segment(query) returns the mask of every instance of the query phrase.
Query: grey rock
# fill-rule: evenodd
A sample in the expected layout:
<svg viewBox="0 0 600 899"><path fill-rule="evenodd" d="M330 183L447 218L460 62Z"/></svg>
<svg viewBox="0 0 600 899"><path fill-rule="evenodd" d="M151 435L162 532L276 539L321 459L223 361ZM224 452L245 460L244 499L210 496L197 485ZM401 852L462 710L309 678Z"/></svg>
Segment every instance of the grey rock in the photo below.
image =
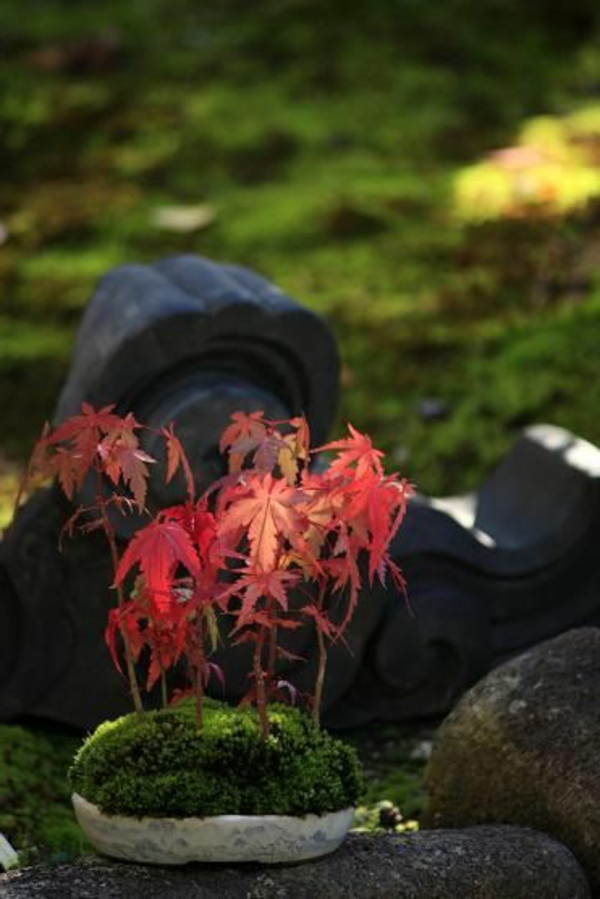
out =
<svg viewBox="0 0 600 899"><path fill-rule="evenodd" d="M597 759L600 740L600 629L583 627L546 642L497 668L466 694L440 728L428 770L430 800L427 824L443 827L460 827L488 823L516 824L547 832L571 848L585 872L595 895L600 896L600 766Z"/></svg>
<svg viewBox="0 0 600 899"><path fill-rule="evenodd" d="M347 899L529 899L587 899L590 895L586 879L569 850L548 836L518 827L484 827L457 831L435 831L406 835L373 836L351 835L339 851L317 862L285 867L236 866L191 866L177 869L121 864L97 857L84 857L77 862L53 867L34 867L0 877L0 896L4 899L139 899L233 899L238 896L247 899L313 899L343 897Z"/></svg>

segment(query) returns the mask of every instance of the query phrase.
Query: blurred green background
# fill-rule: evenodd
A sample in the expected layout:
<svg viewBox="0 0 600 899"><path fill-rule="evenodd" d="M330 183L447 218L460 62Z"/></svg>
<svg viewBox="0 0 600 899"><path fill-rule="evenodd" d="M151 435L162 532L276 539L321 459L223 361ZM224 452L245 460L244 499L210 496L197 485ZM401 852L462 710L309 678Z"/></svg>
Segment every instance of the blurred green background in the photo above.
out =
<svg viewBox="0 0 600 899"><path fill-rule="evenodd" d="M105 0L4 0L0 9L0 488L6 506L16 470L45 417L51 414L82 310L99 276L119 263L190 251L251 266L330 319L340 343L344 366L341 417L368 431L425 493L453 493L477 484L526 423L548 419L600 443L596 360L600 331L600 202L600 95L599 6L591 0L486 0L446 0L441 5L414 0L370 0L369 4L314 0Z"/></svg>
<svg viewBox="0 0 600 899"><path fill-rule="evenodd" d="M338 338L344 362L341 417L368 431L425 493L455 493L476 486L527 423L550 420L600 444L598 356L600 337L600 5L594 0L443 0L369 0L368 4L337 0L107 0L3 0L0 4L0 526L9 519L11 494L32 439L53 409L82 310L99 276L118 264L188 251L249 265L328 318ZM64 772L75 742L58 731L2 726L0 736L0 827L31 860L51 852L82 849L69 807ZM409 816L418 815L423 802L421 750L390 728L372 732L362 743L367 764L367 827L378 819L377 798L392 799Z"/></svg>

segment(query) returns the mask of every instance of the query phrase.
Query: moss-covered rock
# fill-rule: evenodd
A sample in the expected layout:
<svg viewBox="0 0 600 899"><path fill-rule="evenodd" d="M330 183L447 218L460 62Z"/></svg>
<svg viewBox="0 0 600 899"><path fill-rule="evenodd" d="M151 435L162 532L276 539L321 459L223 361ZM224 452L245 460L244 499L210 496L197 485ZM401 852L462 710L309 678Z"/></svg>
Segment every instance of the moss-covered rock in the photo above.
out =
<svg viewBox="0 0 600 899"><path fill-rule="evenodd" d="M516 824L547 832L571 848L587 875L595 895L600 895L600 771L598 764L598 745L600 741L600 719L598 700L600 688L600 628L581 628L548 641L497 668L465 695L439 730L427 774L430 801L425 823L440 827L461 827L492 823Z"/></svg>
<svg viewBox="0 0 600 899"><path fill-rule="evenodd" d="M268 814L297 815L335 811L355 804L361 788L360 770L354 749L314 727L310 719L297 709L277 705L270 710L271 733L266 742L262 737L255 711L249 708L240 710L212 700L206 700L203 728L196 727L193 704L185 702L174 708L137 716L133 714L101 725L79 750L70 773L71 784L76 791L108 813L181 817L227 814Z"/></svg>

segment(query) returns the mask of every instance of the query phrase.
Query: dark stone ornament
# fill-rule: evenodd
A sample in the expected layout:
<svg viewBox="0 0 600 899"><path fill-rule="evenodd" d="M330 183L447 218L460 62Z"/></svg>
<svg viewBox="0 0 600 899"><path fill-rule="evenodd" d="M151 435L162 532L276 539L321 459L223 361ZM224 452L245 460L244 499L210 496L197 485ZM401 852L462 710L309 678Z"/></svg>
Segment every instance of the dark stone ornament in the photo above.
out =
<svg viewBox="0 0 600 899"><path fill-rule="evenodd" d="M400 721L445 713L464 690L497 663L535 643L574 626L600 621L600 574L594 562L600 535L600 450L558 428L539 426L529 429L493 475L472 495L443 500L416 496L392 549L409 582L408 599L377 584L365 590L347 635L347 645L335 645L330 652L324 700L325 722L340 729L377 720ZM56 423L80 411L83 400L99 406L111 403L157 429L174 421L201 489L224 473L217 442L233 411L263 409L267 417L281 419L305 412L315 446L325 441L336 408L339 361L334 337L321 319L248 270L189 256L118 268L105 276L87 307L76 343L72 366L57 405ZM68 515L67 504L57 488L38 492L20 510L0 547L0 720L35 715L87 728L132 708L123 678L114 670L102 638L108 609L113 605L109 556L101 534L66 542L62 555L57 552L61 528ZM288 648L307 661L287 664L286 676L303 692L313 688L316 660L308 626L290 635ZM233 701L243 693L248 665L247 649L223 646L217 660L225 668L227 697ZM157 475L149 485L150 508L182 500L183 484L175 482L167 489ZM116 518L119 538L129 537L140 520ZM160 449L150 436L145 449L160 459Z"/></svg>
<svg viewBox="0 0 600 899"><path fill-rule="evenodd" d="M529 427L490 477L472 494L445 499L415 496L393 547L393 555L401 564L408 583L408 601L391 593L376 631L366 647L364 662L349 691L330 712L329 724L341 728L365 723L373 719L397 721L445 714L463 692L496 665L543 640L582 624L600 624L600 567L597 562L600 533L600 449L561 428L549 425Z"/></svg>
<svg viewBox="0 0 600 899"><path fill-rule="evenodd" d="M194 257L180 257L149 265L129 265L114 270L101 281L87 308L77 337L71 368L57 405L55 424L80 411L83 400L97 407L114 403L119 413L133 412L139 420L157 430L173 421L185 446L200 490L225 473L217 441L234 411L262 409L268 418L285 419L305 412L315 444L325 441L337 403L339 362L335 340L324 322L264 279L246 269ZM112 577L108 553L101 535L66 541L62 555L57 552L61 529L69 513L58 489L38 492L19 512L0 546L0 719L32 714L88 728L131 707L122 679L112 668L103 639L107 610L115 601L109 590ZM228 695L235 699L243 692L248 664L245 650L229 649L226 660ZM183 481L166 488L159 475L149 480L148 507L157 508L182 499ZM119 538L128 538L142 519L115 515L114 522ZM350 682L353 675L341 670L330 679L340 693ZM144 447L160 460L161 449L151 434ZM301 654L311 635L305 628L294 641ZM85 505L93 487L84 483L79 500Z"/></svg>

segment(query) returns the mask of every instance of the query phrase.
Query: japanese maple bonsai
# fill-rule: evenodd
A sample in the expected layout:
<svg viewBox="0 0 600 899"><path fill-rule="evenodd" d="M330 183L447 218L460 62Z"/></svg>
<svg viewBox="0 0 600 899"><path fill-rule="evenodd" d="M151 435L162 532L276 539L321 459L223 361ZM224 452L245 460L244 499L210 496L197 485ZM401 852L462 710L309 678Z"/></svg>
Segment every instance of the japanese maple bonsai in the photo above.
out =
<svg viewBox="0 0 600 899"><path fill-rule="evenodd" d="M229 473L197 499L190 464L172 427L161 430L166 452L166 483L181 469L187 486L187 501L151 514L146 507L148 468L155 460L145 453L139 441L144 429L131 414L121 418L111 406L98 411L85 404L81 414L43 433L34 450L26 483L56 476L68 498L75 499L85 482L93 484L93 502L77 508L64 529L103 530L110 548L117 604L109 613L106 640L116 667L126 676L135 712L99 727L80 748L70 773L76 811L84 829L101 850L124 858L175 863L194 859L279 861L311 857L335 849L349 827L362 780L354 750L322 729L320 717L329 646L343 638L358 601L363 557L369 580L390 576L404 589L403 577L388 555L388 547L402 520L411 488L405 479L383 473L382 456L367 437L349 426L349 436L311 452L307 422L302 417L280 422L266 421L262 412L236 413L221 438L221 451L228 455ZM252 660L247 692L237 709L205 696L211 677L223 682L223 671L211 661L221 617L234 621L229 637L235 644L250 643ZM278 673L279 661L289 655L280 642L281 633L308 624L315 633L318 662L313 694L297 701L297 690ZM137 531L120 556L112 516L134 510L148 516L148 523ZM172 840L148 850L148 831L140 825L167 820ZM159 684L162 708L145 712L141 696ZM247 843L244 825L255 822L261 816L262 847ZM311 455L323 449L335 454L325 470L310 468ZM171 690L169 677L184 670L188 687ZM303 601L289 606L291 590L299 591ZM269 839L264 838L265 821L275 828ZM142 663L146 672L143 689L138 676ZM190 845L202 830L201 847ZM209 834L216 821L224 830ZM119 821L117 837L108 830ZM296 841L290 850L290 826Z"/></svg>

